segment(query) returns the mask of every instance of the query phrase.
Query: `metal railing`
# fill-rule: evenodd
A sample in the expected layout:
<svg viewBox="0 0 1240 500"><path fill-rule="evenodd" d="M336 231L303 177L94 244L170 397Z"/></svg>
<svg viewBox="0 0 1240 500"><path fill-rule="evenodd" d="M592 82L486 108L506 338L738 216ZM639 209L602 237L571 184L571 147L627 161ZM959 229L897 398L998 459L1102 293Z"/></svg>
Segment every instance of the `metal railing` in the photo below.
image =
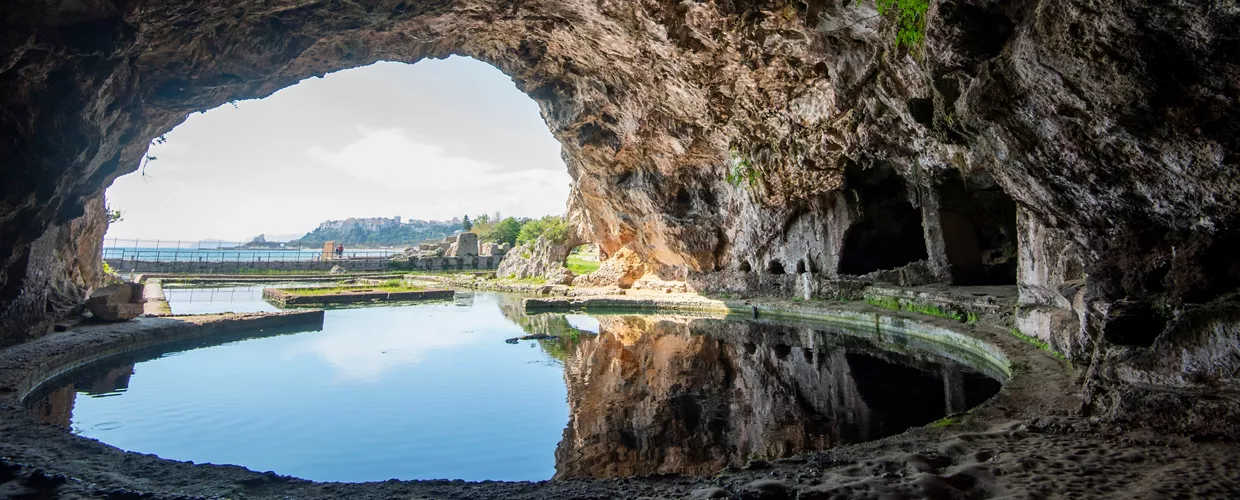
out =
<svg viewBox="0 0 1240 500"><path fill-rule="evenodd" d="M371 259L383 260L403 252L403 248L349 249L342 254L324 253L321 246L303 247L272 244L270 248L245 247L246 243L211 240L202 241L123 239L110 238L105 240L103 248L103 259L137 262L184 262L221 263L306 262Z"/></svg>

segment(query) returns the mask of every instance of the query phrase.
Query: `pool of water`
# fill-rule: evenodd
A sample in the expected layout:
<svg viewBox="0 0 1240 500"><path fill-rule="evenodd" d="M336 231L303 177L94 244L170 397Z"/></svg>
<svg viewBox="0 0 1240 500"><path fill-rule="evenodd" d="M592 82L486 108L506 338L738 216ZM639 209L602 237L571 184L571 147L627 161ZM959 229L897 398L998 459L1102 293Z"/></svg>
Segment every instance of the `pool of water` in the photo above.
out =
<svg viewBox="0 0 1240 500"><path fill-rule="evenodd" d="M463 293L453 302L328 310L322 323L299 331L260 331L111 358L51 381L26 402L38 419L118 447L171 459L238 465L321 481L370 481L391 479L542 480L554 477L618 477L669 472L706 475L755 457L774 458L887 436L972 407L993 395L1001 385L994 379L953 359L960 357L900 336L864 334L816 324L743 321L660 315L523 315L519 296ZM274 310L246 287L167 294L175 312ZM529 333L555 334L559 340L504 342Z"/></svg>
<svg viewBox="0 0 1240 500"><path fill-rule="evenodd" d="M239 285L237 286L209 287L179 287L165 286L163 290L173 314L199 314L229 312L243 313L252 312L275 312L281 310L261 299L263 287L282 286L280 285L259 285L255 286Z"/></svg>

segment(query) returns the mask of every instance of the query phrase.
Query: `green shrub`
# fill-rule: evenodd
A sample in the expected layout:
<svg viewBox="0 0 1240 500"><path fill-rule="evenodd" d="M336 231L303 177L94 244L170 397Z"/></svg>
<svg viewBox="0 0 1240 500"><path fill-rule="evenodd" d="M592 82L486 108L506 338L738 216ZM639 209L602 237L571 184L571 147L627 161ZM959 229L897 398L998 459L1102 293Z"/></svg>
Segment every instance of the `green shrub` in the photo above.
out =
<svg viewBox="0 0 1240 500"><path fill-rule="evenodd" d="M752 190L758 187L762 175L760 170L753 166L751 162L740 154L736 148L732 148L729 152L729 162L727 171L725 173L725 180L730 184L739 188L742 184Z"/></svg>
<svg viewBox="0 0 1240 500"><path fill-rule="evenodd" d="M897 46L902 45L912 48L920 47L924 41L926 26L926 17L931 0L875 0L875 6L879 14L893 18L897 26Z"/></svg>
<svg viewBox="0 0 1240 500"><path fill-rule="evenodd" d="M521 226L516 239L518 245L535 241L541 236L553 243L562 243L568 239L570 229L563 217L557 216L547 216L540 219L528 221Z"/></svg>
<svg viewBox="0 0 1240 500"><path fill-rule="evenodd" d="M523 225L522 221L513 217L509 217L495 222L491 222L475 223L473 232L478 233L481 241L493 241L497 243L507 243L514 246L517 244L518 236Z"/></svg>

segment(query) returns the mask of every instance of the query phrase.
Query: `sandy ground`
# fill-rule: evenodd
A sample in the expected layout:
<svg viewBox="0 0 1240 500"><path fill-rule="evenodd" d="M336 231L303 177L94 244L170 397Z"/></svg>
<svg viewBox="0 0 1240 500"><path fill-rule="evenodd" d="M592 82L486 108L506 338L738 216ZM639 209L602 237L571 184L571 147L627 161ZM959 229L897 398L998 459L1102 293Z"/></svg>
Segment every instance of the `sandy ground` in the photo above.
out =
<svg viewBox="0 0 1240 500"><path fill-rule="evenodd" d="M0 352L0 498L251 498L262 499L317 498L385 499L390 498L600 499L623 498L718 498L789 499L866 498L878 499L1069 498L1153 499L1158 498L1240 498L1240 444L1198 441L1095 421L1079 416L1077 373L1054 357L1008 334L999 326L971 325L872 308L866 304L759 302L744 304L765 314L779 311L810 315L832 310L955 330L1001 351L1011 363L1013 376L996 397L963 416L960 422L943 428L924 427L874 442L845 446L772 462L752 462L745 468L726 470L713 477L666 476L623 479L581 479L534 483L439 481L393 481L357 484L317 483L234 467L175 462L120 450L32 420L20 401L38 382L70 365L88 361L101 353L191 337L201 337L283 322L307 321L294 315L217 315L186 318L145 318L124 324L84 325ZM669 309L675 297L658 298Z"/></svg>

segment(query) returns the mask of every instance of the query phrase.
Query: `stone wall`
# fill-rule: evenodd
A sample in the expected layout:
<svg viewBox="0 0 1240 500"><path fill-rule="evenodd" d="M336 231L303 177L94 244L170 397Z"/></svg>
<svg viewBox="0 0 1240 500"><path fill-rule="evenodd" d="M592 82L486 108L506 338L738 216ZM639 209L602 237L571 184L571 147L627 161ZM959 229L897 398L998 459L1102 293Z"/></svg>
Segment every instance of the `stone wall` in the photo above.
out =
<svg viewBox="0 0 1240 500"><path fill-rule="evenodd" d="M552 284L571 284L574 276L564 265L566 259L570 251L581 243L576 237L570 236L563 241L551 241L543 235L534 241L519 245L508 251L495 272L499 277L520 279L541 278Z"/></svg>

